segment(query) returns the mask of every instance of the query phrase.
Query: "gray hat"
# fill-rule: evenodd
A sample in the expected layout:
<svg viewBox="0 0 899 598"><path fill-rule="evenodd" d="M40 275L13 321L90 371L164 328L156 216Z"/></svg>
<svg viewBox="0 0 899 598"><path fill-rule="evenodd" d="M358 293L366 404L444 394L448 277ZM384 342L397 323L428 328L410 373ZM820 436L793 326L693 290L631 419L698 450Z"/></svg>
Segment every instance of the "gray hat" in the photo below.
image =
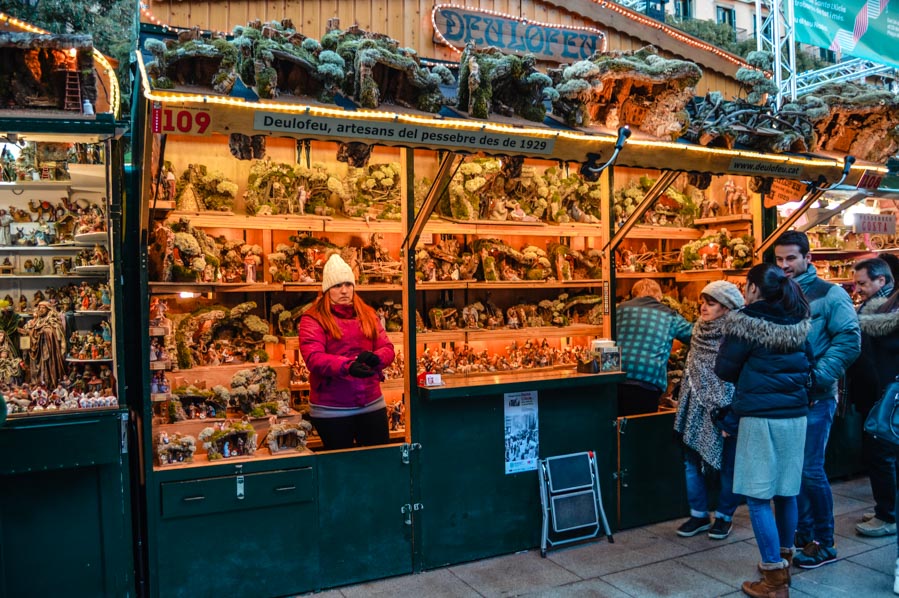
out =
<svg viewBox="0 0 899 598"><path fill-rule="evenodd" d="M710 283L702 289L701 295L707 295L725 307L732 310L744 307L744 298L738 287L732 283L722 280L718 280Z"/></svg>

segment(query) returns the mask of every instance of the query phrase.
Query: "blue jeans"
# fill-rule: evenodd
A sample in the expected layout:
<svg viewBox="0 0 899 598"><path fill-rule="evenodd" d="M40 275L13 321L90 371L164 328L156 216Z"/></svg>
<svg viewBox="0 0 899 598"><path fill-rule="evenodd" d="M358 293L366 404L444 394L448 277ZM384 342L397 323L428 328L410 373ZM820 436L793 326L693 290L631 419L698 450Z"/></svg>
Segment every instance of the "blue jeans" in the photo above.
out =
<svg viewBox="0 0 899 598"><path fill-rule="evenodd" d="M684 455L687 495L692 517L708 517L708 501L706 479L702 472L702 457L694 450L685 446ZM740 497L732 492L736 442L736 437L730 436L724 439L724 444L720 474L721 487L715 517L730 521L740 501Z"/></svg>
<svg viewBox="0 0 899 598"><path fill-rule="evenodd" d="M780 555L780 547L788 548L792 546L798 517L796 497L774 496L774 511L772 512L770 500L746 497L751 524L763 563L780 563L782 559Z"/></svg>
<svg viewBox="0 0 899 598"><path fill-rule="evenodd" d="M808 415L801 488L797 503L799 515L797 534L802 537L818 541L821 545L829 547L834 545L834 532L833 501L831 488L824 469L825 451L836 408L836 399L826 399L815 402L811 407Z"/></svg>

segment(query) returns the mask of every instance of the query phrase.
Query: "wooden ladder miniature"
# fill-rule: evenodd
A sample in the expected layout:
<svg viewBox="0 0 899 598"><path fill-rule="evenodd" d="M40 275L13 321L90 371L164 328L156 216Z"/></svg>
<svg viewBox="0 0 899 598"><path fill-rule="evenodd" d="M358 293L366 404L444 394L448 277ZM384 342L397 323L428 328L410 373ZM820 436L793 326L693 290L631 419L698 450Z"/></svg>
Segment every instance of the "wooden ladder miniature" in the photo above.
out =
<svg viewBox="0 0 899 598"><path fill-rule="evenodd" d="M66 71L66 92L64 106L64 110L69 111L82 111L81 91L80 78L78 72L70 69Z"/></svg>

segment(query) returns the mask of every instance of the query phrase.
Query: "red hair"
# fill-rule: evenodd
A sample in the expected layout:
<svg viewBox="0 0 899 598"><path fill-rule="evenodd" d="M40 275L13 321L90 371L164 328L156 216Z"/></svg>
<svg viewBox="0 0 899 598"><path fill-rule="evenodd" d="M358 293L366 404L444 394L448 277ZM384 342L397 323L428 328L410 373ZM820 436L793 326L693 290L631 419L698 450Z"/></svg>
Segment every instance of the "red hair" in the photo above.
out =
<svg viewBox="0 0 899 598"><path fill-rule="evenodd" d="M342 333L332 312L332 303L327 291L316 300L306 313L317 320L331 337L338 339L342 337ZM362 329L363 335L373 341L377 339L379 334L379 322L376 312L361 299L358 294L354 292L353 299L353 306Z"/></svg>

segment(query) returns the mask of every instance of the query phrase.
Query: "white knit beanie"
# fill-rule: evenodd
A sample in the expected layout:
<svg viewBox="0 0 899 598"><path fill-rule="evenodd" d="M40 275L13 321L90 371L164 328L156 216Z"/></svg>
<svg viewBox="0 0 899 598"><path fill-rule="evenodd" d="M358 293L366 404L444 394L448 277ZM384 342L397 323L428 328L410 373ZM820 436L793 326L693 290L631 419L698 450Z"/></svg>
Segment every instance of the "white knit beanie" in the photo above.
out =
<svg viewBox="0 0 899 598"><path fill-rule="evenodd" d="M744 298L738 287L732 283L722 280L718 280L709 283L702 289L701 294L707 295L725 307L732 310L744 307Z"/></svg>
<svg viewBox="0 0 899 598"><path fill-rule="evenodd" d="M322 288L323 292L327 292L333 286L343 283L349 283L355 285L355 277L351 268L336 252L330 256L323 269Z"/></svg>

